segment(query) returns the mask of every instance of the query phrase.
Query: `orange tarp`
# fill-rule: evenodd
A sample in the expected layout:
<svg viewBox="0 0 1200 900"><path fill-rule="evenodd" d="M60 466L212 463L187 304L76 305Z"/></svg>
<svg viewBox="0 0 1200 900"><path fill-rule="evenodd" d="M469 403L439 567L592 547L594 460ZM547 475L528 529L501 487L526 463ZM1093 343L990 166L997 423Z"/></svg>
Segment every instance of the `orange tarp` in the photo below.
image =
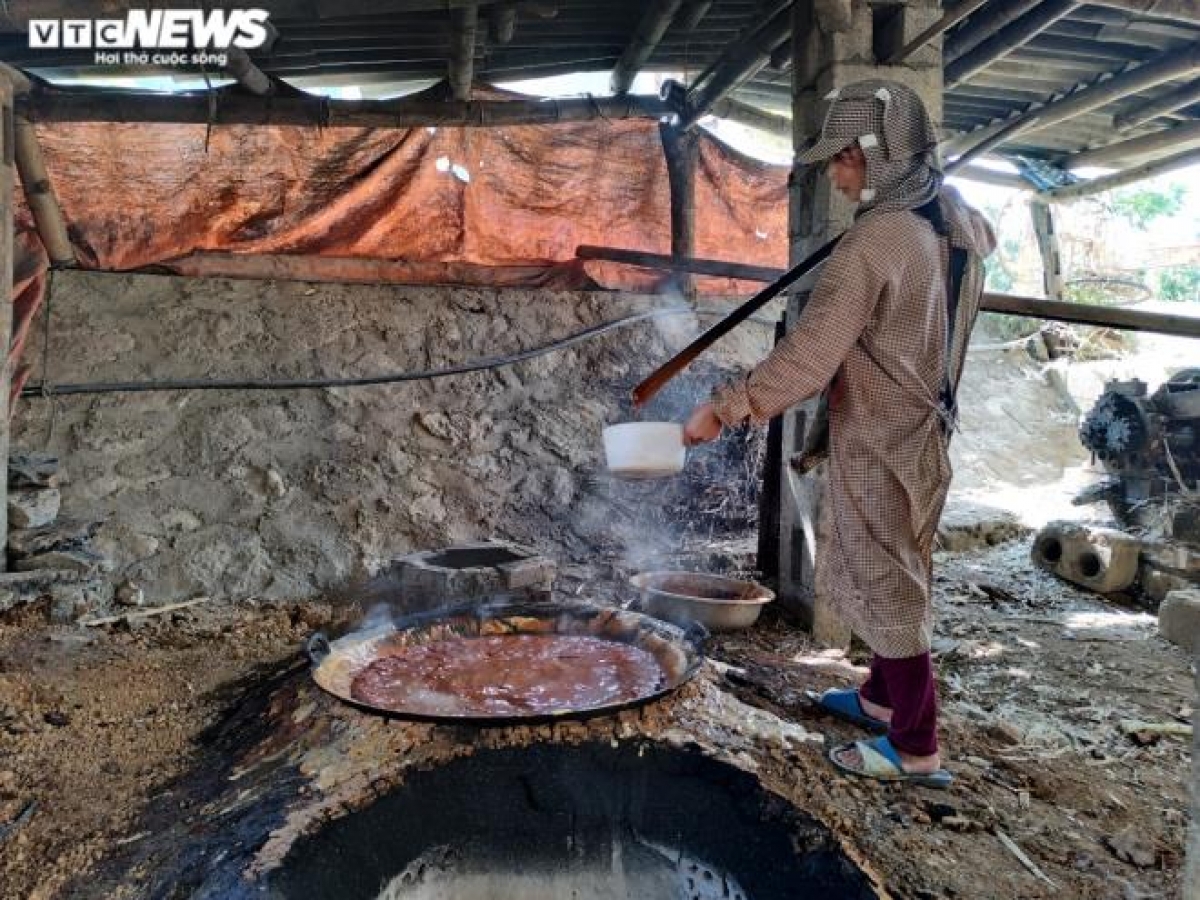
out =
<svg viewBox="0 0 1200 900"><path fill-rule="evenodd" d="M670 250L668 184L657 124L649 120L595 121L579 123L495 128L381 129L230 126L87 124L42 124L36 131L82 265L103 269L130 269L167 262L202 251L371 258L403 261L416 281L463 280L481 284L527 282L534 287L541 268L562 270L580 244L598 244L663 253ZM703 135L697 177L697 255L778 267L787 263L787 169L750 160ZM604 263L587 263L586 273L604 287L651 290L662 274ZM707 294L751 287L707 278L701 285Z"/></svg>

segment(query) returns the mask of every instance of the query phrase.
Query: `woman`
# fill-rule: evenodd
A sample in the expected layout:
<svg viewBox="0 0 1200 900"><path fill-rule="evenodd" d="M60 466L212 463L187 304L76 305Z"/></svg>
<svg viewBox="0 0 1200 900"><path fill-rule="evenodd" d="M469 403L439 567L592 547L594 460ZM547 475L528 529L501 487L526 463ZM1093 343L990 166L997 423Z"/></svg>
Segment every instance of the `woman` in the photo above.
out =
<svg viewBox="0 0 1200 900"><path fill-rule="evenodd" d="M718 439L723 426L760 424L828 388L830 457L816 588L875 653L869 678L858 690L831 690L814 699L826 711L887 735L834 748L829 756L840 769L867 776L943 787L949 784L937 746L937 704L931 660L931 554L951 475L946 446L954 418L953 397L982 290L982 260L995 246L987 221L944 185L936 158L937 134L917 94L900 84L872 79L835 91L818 141L798 158L806 164L826 162L826 173L837 189L858 204L854 222L829 259L796 325L767 358L743 379L721 389L693 412L684 430L691 444Z"/></svg>

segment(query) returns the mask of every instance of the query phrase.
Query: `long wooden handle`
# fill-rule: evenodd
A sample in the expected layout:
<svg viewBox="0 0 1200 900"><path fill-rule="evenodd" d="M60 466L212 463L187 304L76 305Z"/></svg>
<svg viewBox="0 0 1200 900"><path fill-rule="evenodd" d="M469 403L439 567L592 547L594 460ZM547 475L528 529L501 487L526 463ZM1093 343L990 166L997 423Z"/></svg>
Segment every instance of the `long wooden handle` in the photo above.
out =
<svg viewBox="0 0 1200 900"><path fill-rule="evenodd" d="M661 365L633 389L632 396L635 407L640 407L649 401L671 380L714 343L752 315L799 279L806 275L827 259L840 239L840 235L822 246L808 257L701 334L686 347Z"/></svg>

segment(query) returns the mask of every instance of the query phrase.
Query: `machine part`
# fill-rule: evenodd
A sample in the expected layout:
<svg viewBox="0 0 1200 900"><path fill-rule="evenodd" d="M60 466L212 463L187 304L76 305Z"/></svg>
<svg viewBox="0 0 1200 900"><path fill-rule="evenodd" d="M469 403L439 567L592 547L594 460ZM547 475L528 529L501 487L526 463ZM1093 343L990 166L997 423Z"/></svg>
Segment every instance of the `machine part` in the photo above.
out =
<svg viewBox="0 0 1200 900"><path fill-rule="evenodd" d="M1040 531L1035 539L1031 554L1033 561L1039 567L1071 582L1100 593L1113 593L1129 587L1138 576L1141 542L1116 530L1089 528L1070 522L1052 522Z"/></svg>
<svg viewBox="0 0 1200 900"><path fill-rule="evenodd" d="M638 613L593 605L519 601L500 601L429 611L367 630L356 631L331 642L318 632L309 639L305 648L313 667L312 676L321 688L346 703L380 715L410 719L496 726L518 723L542 722L604 714L649 702L682 686L697 672L703 659L702 644L708 633L699 625L686 630ZM664 675L656 690L627 701L582 709L568 709L534 716L426 715L404 709L376 707L353 698L351 687L356 676L381 657L385 646L395 646L397 642L418 644L451 638L524 634L555 634L589 636L633 645L653 655Z"/></svg>
<svg viewBox="0 0 1200 900"><path fill-rule="evenodd" d="M1148 529L1163 536L1200 544L1200 368L1180 370L1151 394L1143 381L1112 381L1083 420L1079 430L1081 441L1110 476L1104 488L1080 497L1079 503L1106 500L1122 525Z"/></svg>

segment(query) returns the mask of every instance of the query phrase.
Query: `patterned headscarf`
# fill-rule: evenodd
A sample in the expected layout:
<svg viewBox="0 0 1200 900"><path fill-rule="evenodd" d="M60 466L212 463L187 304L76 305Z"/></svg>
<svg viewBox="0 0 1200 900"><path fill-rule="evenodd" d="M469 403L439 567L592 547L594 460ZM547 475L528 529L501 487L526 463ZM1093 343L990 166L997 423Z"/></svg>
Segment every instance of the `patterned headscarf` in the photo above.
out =
<svg viewBox="0 0 1200 900"><path fill-rule="evenodd" d="M826 160L855 143L861 148L866 159L866 178L856 217L872 211L913 209L924 205L937 196L943 180L937 157L937 132L920 98L912 89L893 81L870 78L833 91L826 98L830 103L819 137L797 157L800 162L810 164Z"/></svg>

